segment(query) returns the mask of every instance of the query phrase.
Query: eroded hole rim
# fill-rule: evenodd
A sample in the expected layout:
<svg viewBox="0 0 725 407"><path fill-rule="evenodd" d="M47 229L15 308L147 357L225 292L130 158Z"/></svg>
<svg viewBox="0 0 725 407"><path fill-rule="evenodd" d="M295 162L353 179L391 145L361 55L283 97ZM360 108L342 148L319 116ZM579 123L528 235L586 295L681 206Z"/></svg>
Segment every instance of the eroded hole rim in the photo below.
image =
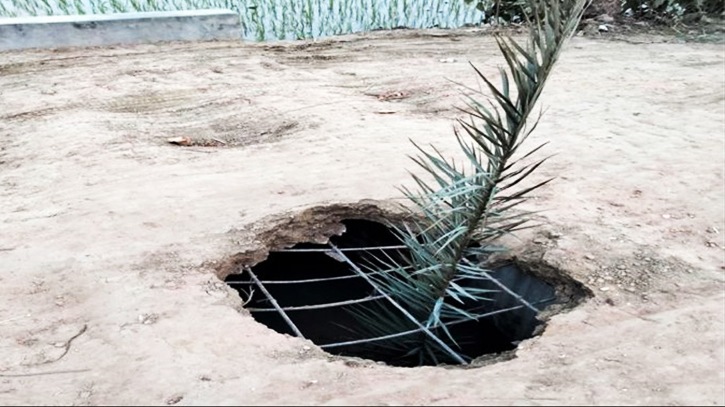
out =
<svg viewBox="0 0 725 407"><path fill-rule="evenodd" d="M541 321L538 327L523 340L536 336L542 333L545 328L546 321L552 316L566 310L573 308L591 295L585 287L562 271L542 262L531 268L532 263L514 258L499 260L496 268L505 263L525 270L533 278L539 279L546 283L553 285L553 290L555 294L555 306L547 308L545 312L539 314ZM488 352L473 358L473 366L478 361L486 359L509 359L502 354L516 349L516 345L509 349L504 349L497 352ZM325 351L334 356L350 356L379 362L380 358L370 357L364 354L345 352L333 352L323 347ZM376 216L372 220L367 217L360 217L350 216L348 220L338 219L326 226L343 223L347 221L365 221L380 222L383 218ZM267 261L274 252L285 247L296 246L288 241L283 247L273 247L272 253L267 253L266 259L261 259L251 264L252 267L257 267ZM236 273L226 273L225 281L229 282L229 276L241 276L238 269ZM252 312L252 316L258 321L278 332L280 331L269 326L257 318L256 312ZM400 366L400 364L392 363L388 360L383 360L388 364ZM315 344L322 345L318 341L312 340ZM334 241L335 236L327 236ZM324 226L319 229L330 229Z"/></svg>

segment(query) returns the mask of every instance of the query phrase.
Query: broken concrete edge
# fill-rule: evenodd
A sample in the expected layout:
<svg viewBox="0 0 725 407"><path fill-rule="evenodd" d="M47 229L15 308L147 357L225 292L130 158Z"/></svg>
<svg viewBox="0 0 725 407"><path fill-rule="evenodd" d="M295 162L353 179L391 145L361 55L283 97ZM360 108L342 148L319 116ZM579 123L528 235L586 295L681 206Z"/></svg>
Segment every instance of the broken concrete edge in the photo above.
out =
<svg viewBox="0 0 725 407"><path fill-rule="evenodd" d="M38 48L89 47L95 46L124 45L172 41L241 40L242 32L238 14L234 11L221 9L126 13L99 15L46 16L38 17L0 18L0 51L18 50Z"/></svg>

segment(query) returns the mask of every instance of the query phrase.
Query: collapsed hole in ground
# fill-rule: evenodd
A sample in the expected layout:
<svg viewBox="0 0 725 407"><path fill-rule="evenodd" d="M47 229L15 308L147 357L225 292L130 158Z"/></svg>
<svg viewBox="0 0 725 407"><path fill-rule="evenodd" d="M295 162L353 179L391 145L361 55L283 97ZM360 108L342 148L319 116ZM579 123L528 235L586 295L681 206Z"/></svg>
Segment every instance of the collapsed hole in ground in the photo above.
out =
<svg viewBox="0 0 725 407"><path fill-rule="evenodd" d="M376 275L366 265L374 265L380 259L400 261L408 252L391 228L379 222L350 219L341 221L346 228L344 234L330 237L330 244L300 243L290 248L272 251L266 260L227 277L225 281L240 293L255 320L280 333L299 336L310 340L330 354L370 359L395 366L410 367L422 365L459 364L461 359L443 357L421 358L420 353L401 347L402 338L413 344L424 339L430 339L420 326L387 327L387 335L381 335L380 330L366 329L360 314L395 313L405 316L368 281ZM490 280L482 279L463 280L458 284L492 291L486 301L466 301L461 307L468 312L486 315L475 319L446 325L447 333L440 329L428 329L445 342L468 363L485 355L494 355L515 349L520 342L542 332L545 324L538 318L538 313L555 304L566 306L574 298L561 292L576 292L570 289L560 289L569 282L543 280L512 259L491 267Z"/></svg>

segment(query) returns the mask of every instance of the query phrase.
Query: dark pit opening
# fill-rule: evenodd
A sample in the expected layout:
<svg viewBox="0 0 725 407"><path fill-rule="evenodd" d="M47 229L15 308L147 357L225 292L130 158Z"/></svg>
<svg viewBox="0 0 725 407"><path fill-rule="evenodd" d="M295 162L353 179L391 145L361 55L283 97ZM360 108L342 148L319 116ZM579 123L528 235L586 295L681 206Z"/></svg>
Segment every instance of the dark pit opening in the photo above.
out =
<svg viewBox="0 0 725 407"><path fill-rule="evenodd" d="M370 273L364 266L356 272L351 264L360 266L374 258L384 258L383 251L394 258L404 252L400 241L388 227L380 223L364 220L344 220L346 230L341 236L332 236L329 244L300 243L290 248L271 252L266 260L238 274L229 275L226 280L247 302L246 306L257 321L280 333L297 336L293 326L305 337L331 354L358 357L380 361L396 366L417 366L421 363L417 357L386 347L384 341L338 345L342 343L370 339L360 335L360 320L350 311L357 307L382 307L390 312L397 312L386 299L380 297L378 291L357 273ZM482 311L492 315L450 326L449 330L457 345L455 349L468 362L483 355L496 354L515 349L519 342L541 331L537 314L528 304L541 311L558 301L555 289L551 285L520 268L516 263L510 262L496 265L491 274L498 283L482 280L465 280L468 286L499 291L489 294L490 301L465 304L466 310ZM455 364L455 360L442 360L438 363ZM362 251L355 248L379 248ZM350 304L362 298L366 301ZM341 251L333 251L332 247L336 247Z"/></svg>

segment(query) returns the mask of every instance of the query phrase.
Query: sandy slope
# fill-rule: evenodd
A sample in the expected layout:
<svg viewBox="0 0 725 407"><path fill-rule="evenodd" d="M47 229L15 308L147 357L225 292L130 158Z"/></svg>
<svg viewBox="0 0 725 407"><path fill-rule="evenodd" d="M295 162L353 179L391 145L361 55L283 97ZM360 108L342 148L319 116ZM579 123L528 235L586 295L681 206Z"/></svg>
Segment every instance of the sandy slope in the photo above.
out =
<svg viewBox="0 0 725 407"><path fill-rule="evenodd" d="M334 360L302 340L277 335L241 311L241 299L214 276L226 258L244 250L263 249L266 240L256 237L292 213L317 205L398 198L395 186L408 181L410 138L456 153L450 134L460 89L445 78L476 86L467 59L491 74L500 60L491 37L476 32L406 31L342 37L318 42L267 44L213 43L0 54L0 404L414 404L725 404L725 297L723 293L725 117L724 57L721 45L683 44L631 44L574 38L542 98L548 110L530 145L550 139L549 153L558 153L537 177L558 176L529 206L543 210L550 225L513 243L516 252L544 251L544 258L589 286L597 296L573 311L553 318L544 334L521 345L516 359L476 369L392 368L371 363ZM227 148L177 147L164 142L173 136L223 140Z"/></svg>

